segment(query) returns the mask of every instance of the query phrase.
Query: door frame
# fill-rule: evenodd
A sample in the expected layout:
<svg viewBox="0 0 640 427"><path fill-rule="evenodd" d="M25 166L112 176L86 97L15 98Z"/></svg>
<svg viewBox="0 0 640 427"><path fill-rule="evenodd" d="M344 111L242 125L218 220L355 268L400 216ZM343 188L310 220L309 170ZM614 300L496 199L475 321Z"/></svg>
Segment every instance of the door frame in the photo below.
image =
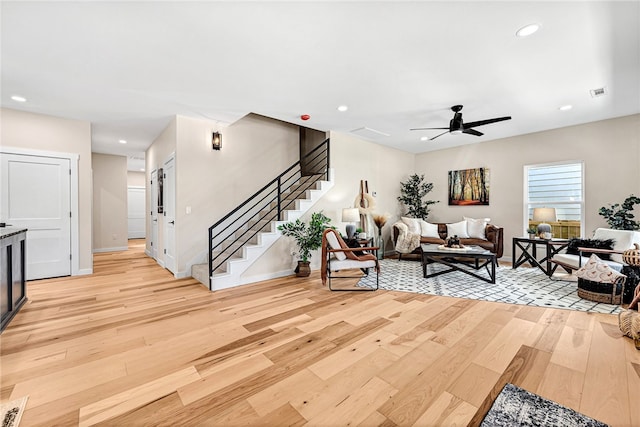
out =
<svg viewBox="0 0 640 427"><path fill-rule="evenodd" d="M71 250L71 276L83 275L92 273L92 271L80 271L79 264L79 177L78 165L79 159L79 154L51 151L37 150L13 147L1 146L0 152L6 154L65 159L69 160L70 170L70 198L71 220L70 236Z"/></svg>

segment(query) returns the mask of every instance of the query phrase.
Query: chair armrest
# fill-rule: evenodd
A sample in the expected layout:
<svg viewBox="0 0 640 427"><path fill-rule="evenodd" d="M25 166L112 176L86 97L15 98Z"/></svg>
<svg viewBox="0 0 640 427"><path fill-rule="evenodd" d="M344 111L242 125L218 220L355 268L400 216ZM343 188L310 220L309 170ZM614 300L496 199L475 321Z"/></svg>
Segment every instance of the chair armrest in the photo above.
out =
<svg viewBox="0 0 640 427"><path fill-rule="evenodd" d="M328 252L349 252L358 251L373 250L377 250L380 248L378 247L361 247L359 248L350 248L332 249L328 249Z"/></svg>
<svg viewBox="0 0 640 427"><path fill-rule="evenodd" d="M581 252L599 253L606 254L623 254L624 252L625 251L614 250L602 249L583 247L578 247L578 251Z"/></svg>

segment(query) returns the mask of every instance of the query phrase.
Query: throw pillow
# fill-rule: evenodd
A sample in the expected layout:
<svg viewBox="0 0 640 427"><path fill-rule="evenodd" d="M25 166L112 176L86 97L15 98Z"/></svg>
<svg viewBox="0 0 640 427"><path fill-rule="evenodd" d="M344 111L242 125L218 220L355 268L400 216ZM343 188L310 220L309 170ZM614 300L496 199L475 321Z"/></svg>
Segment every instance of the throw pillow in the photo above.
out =
<svg viewBox="0 0 640 427"><path fill-rule="evenodd" d="M421 236L424 237L436 238L440 238L438 231L438 225L427 222L423 220L420 220L421 232Z"/></svg>
<svg viewBox="0 0 640 427"><path fill-rule="evenodd" d="M420 224L419 219L406 217L401 217L402 222L406 224L408 228L408 229L411 233L420 235L421 233L421 228Z"/></svg>
<svg viewBox="0 0 640 427"><path fill-rule="evenodd" d="M456 223L447 224L447 236L452 238L455 234L460 238L469 238L467 227L467 222L468 221L464 220Z"/></svg>
<svg viewBox="0 0 640 427"><path fill-rule="evenodd" d="M479 239L486 240L486 232L485 232L487 224L490 222L490 218L483 218L477 219L465 217L464 218L467 222L467 230L469 237Z"/></svg>
<svg viewBox="0 0 640 427"><path fill-rule="evenodd" d="M611 268L608 264L602 261L597 255L593 254L585 265L576 271L575 275L580 278L594 282L614 284L615 282L621 278L625 278L627 277Z"/></svg>
<svg viewBox="0 0 640 427"><path fill-rule="evenodd" d="M571 238L566 250L567 254L579 255L579 247L587 248L602 249L606 249L611 250L614 246L614 239L606 239L602 240L598 239L591 239ZM610 254L598 254L599 257L604 260L610 260ZM593 254L584 250L583 256L589 256Z"/></svg>

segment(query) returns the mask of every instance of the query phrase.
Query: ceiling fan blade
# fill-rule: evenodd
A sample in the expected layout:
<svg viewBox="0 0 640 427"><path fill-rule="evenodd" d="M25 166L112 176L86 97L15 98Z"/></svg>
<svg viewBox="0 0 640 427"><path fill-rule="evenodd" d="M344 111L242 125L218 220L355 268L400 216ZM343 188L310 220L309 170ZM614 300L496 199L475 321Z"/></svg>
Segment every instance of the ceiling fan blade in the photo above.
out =
<svg viewBox="0 0 640 427"><path fill-rule="evenodd" d="M476 127L488 124L512 119L511 118L510 115L505 117L496 118L484 120L474 122L464 123L464 128L466 129L474 127Z"/></svg>
<svg viewBox="0 0 640 427"><path fill-rule="evenodd" d="M433 137L428 140L431 141L432 141L437 138L445 134L449 133L448 129L447 131Z"/></svg>
<svg viewBox="0 0 640 427"><path fill-rule="evenodd" d="M478 131L474 129L464 129L462 132L462 133L469 134L477 136L481 136L484 135L483 133Z"/></svg>
<svg viewBox="0 0 640 427"><path fill-rule="evenodd" d="M448 130L450 128L448 127L439 127L435 128L415 128L409 129L410 131L419 130L444 130L444 129Z"/></svg>

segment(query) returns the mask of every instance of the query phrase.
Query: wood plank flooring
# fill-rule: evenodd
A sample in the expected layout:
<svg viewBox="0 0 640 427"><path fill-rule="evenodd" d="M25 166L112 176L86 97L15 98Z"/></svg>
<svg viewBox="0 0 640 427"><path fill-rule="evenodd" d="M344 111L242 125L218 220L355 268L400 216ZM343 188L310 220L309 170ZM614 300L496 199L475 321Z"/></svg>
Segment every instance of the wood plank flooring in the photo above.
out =
<svg viewBox="0 0 640 427"><path fill-rule="evenodd" d="M619 332L615 316L396 292L332 292L322 286L317 271L308 279L289 277L212 293L192 279L177 280L144 254L144 241L131 241L127 252L94 255L94 275L29 282L28 302L1 335L0 396L3 401L29 395L21 426L186 426L283 425L344 426L433 426L477 425L505 383L510 382L614 426L640 426L640 352Z"/></svg>

